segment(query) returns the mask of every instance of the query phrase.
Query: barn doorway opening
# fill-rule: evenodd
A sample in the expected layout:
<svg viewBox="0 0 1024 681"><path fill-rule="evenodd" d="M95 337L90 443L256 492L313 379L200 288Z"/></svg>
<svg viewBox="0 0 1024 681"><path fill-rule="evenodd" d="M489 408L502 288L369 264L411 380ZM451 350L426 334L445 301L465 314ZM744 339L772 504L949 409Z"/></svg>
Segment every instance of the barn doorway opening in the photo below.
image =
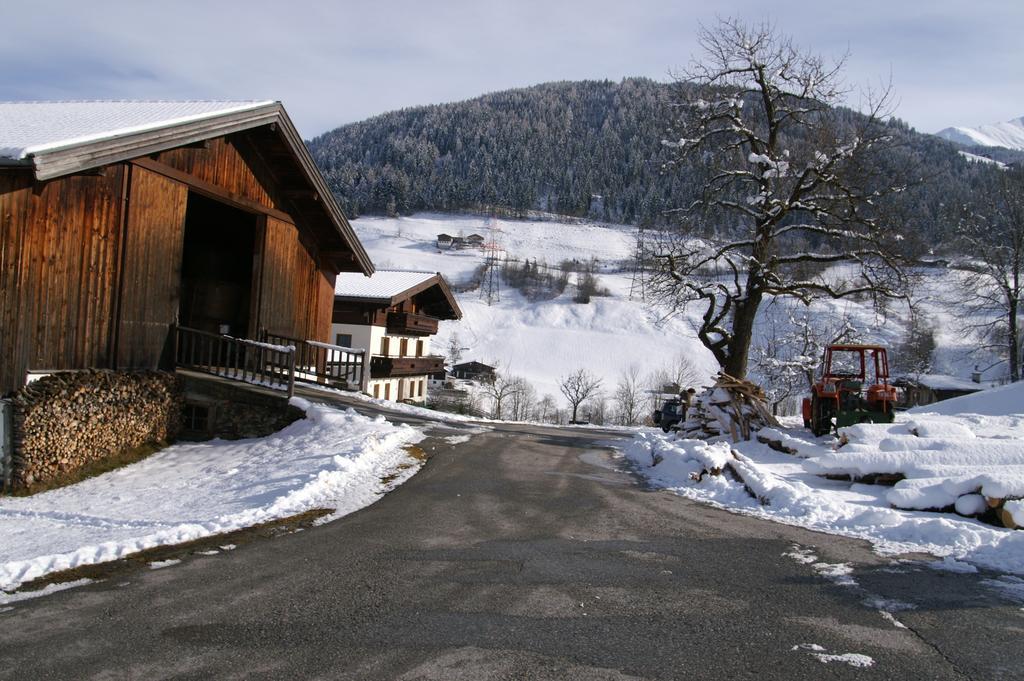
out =
<svg viewBox="0 0 1024 681"><path fill-rule="evenodd" d="M258 225L257 216L190 191L186 211L182 263L182 286L179 316L179 325L204 331L246 338L250 336L250 316L253 291L253 266Z"/></svg>

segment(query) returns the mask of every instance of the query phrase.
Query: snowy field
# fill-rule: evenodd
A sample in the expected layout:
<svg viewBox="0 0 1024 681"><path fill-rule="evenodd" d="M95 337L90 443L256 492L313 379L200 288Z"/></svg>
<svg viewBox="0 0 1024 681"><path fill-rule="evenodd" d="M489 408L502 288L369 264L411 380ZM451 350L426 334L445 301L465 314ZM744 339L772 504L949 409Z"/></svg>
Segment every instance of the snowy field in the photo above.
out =
<svg viewBox="0 0 1024 681"><path fill-rule="evenodd" d="M532 303L514 289L502 286L499 299L489 306L478 291L456 294L465 317L459 322L444 322L432 343L434 352L443 354L453 333L461 346L468 348L461 361L476 360L499 367L504 374L525 377L541 395L549 394L561 400L557 379L582 366L602 377L607 390L611 391L623 370L634 364L644 373L660 368L675 355L686 354L702 376L711 376L717 368L712 355L698 343L686 319L673 319L663 324L637 299L629 300L632 276L628 270L637 235L631 227L537 221L494 220L495 236L510 258L537 259L555 267L564 260L597 258L601 272L598 282L613 294L608 297L595 297L590 305L574 304L572 288L553 300ZM492 236L483 217L425 214L407 218L360 218L352 223L378 268L414 269L441 272L454 285L466 282L483 261L480 250L439 251L434 244L437 233Z"/></svg>
<svg viewBox="0 0 1024 681"><path fill-rule="evenodd" d="M1005 529L969 517L986 511L986 498L1006 499L1005 508L1024 525L1024 489L1024 384L1020 383L941 403L936 410L901 414L895 424L860 424L842 431L850 441L837 449L834 437L814 438L805 428L765 429L761 434L797 452L785 454L756 441L733 444L682 439L656 431L643 431L622 452L651 482L686 497L744 513L820 531L870 540L882 554L922 552L945 558L942 568L976 572L977 567L1024 575L1024 531ZM864 476L897 475L904 477L893 485L857 483ZM850 480L828 479L823 474L850 476Z"/></svg>
<svg viewBox="0 0 1024 681"><path fill-rule="evenodd" d="M465 317L459 322L443 322L433 342L433 352L444 353L453 334L466 350L461 361L478 360L498 367L507 374L525 377L541 395L549 394L560 400L557 380L579 366L603 378L605 392L610 394L623 371L634 364L645 376L672 363L678 356L685 356L700 377L711 377L718 369L713 357L697 340L692 322L701 312L697 306L665 322L641 300L638 288L630 298L636 232L634 227L594 223L494 219L464 215L422 214L400 218L362 217L352 224L378 267L440 272L456 286L468 280L483 261L481 250L439 251L435 244L436 234L493 236L510 258L538 260L556 267L561 261L598 259L600 286L609 289L610 297L595 297L589 305L574 304L572 287L555 299L532 303L510 287L502 286L500 300L489 306L477 290L456 294ZM918 307L936 328L935 372L967 378L978 359L969 354L978 344L948 310L952 275L944 270L924 270L913 296ZM906 311L894 303L882 314L869 303L846 300L821 302L814 307L817 320L847 318L864 332L863 340L886 343L892 348L901 341L907 319ZM790 331L785 324L790 315L807 313L801 304L778 300L772 309L765 305L756 331L755 348L769 332L765 319L769 311L782 323L774 332L783 336ZM845 275L841 268L834 268L833 277Z"/></svg>
<svg viewBox="0 0 1024 681"><path fill-rule="evenodd" d="M305 410L307 416L275 434L262 439L176 444L136 464L66 487L28 497L0 497L0 589L7 590L52 572L114 560L154 546L175 544L227 532L317 509L334 509L324 521L349 514L376 501L385 492L417 472L403 446L420 441L424 434L408 425L397 425L295 398L292 403Z"/></svg>

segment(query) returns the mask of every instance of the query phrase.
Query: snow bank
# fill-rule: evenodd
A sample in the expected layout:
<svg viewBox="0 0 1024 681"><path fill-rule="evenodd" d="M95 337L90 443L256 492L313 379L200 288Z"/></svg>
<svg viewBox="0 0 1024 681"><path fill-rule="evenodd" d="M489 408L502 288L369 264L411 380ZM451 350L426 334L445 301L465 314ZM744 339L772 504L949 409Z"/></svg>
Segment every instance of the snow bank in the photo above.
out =
<svg viewBox="0 0 1024 681"><path fill-rule="evenodd" d="M928 405L912 408L909 412L915 414L940 414L944 415L977 414L993 416L1024 415L1024 380L998 387Z"/></svg>
<svg viewBox="0 0 1024 681"><path fill-rule="evenodd" d="M845 453L832 451L800 429L770 429L771 438L799 448L808 459L776 452L763 443L745 442L733 445L735 455L698 440L688 440L647 430L622 447L623 454L654 484L691 499L743 513L825 532L870 540L880 552L890 554L921 552L998 570L1024 574L1024 532L1002 529L962 516L893 508L889 494L939 498L924 507L941 507L959 502L963 511L977 510L984 501L976 493L976 489L1006 491L1016 480L993 467L981 475L905 480L894 488L827 479L818 475L825 457L846 457ZM900 446L884 452L876 448L884 440L902 437L920 439L910 433L911 426L921 432L924 422L919 421L856 427L872 445L863 445L859 455L882 461L905 455L903 462L926 468L935 464L915 462L913 457L938 455L955 462L954 447L911 450ZM950 442L985 442L975 428L979 422L968 419L945 425L929 420L926 430L936 442L941 431L955 437ZM984 452L1017 455L1024 449L1024 437L1015 441L995 441L996 448L967 450L966 457L981 458ZM738 479L728 474L700 476L710 462L721 465L725 462ZM1010 512L1024 520L1024 503L1006 502ZM853 460L837 458L849 470L862 470ZM1004 437L1016 428L1006 422L1000 431ZM902 465L900 470L913 472L912 466Z"/></svg>
<svg viewBox="0 0 1024 681"><path fill-rule="evenodd" d="M0 589L9 590L48 573L116 559L155 546L179 543L243 528L317 508L332 508L336 518L373 503L389 488L381 478L400 473L390 484L399 484L413 474L417 468L400 469L410 460L402 446L422 440L423 434L412 427L364 417L351 410L340 410L295 398L292 403L306 411L306 417L273 435L262 439L176 444L136 464L70 486L25 498L0 498Z"/></svg>
<svg viewBox="0 0 1024 681"><path fill-rule="evenodd" d="M814 473L858 477L881 474L904 476L885 496L894 507L913 509L940 509L953 506L966 515L967 509L979 507L975 500L958 501L964 495L980 495L993 498L1024 497L1024 431L1018 417L967 418L925 414L892 424L862 424L842 430L849 442L835 451L811 456L805 464L807 470Z"/></svg>

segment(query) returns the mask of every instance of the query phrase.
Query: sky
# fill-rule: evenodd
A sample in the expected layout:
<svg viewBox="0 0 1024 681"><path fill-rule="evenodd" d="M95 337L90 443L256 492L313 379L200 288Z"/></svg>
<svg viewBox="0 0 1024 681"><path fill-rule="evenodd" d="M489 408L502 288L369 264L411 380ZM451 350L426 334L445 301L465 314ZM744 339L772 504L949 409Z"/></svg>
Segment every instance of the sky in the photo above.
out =
<svg viewBox="0 0 1024 681"><path fill-rule="evenodd" d="M167 2L96 0L35 0L31 3L0 2L0 100L106 99L281 99L303 136L309 138L343 124L402 107L461 100L489 92L557 80L612 79L640 75L664 81L697 56L696 31L728 15L752 22L769 21L805 48L831 58L849 53L845 74L850 86L863 87L891 79L896 93L896 115L924 133L952 125L974 126L1024 116L1024 3L1019 0L827 0L807 1L579 0L457 0L291 1L178 0Z"/></svg>

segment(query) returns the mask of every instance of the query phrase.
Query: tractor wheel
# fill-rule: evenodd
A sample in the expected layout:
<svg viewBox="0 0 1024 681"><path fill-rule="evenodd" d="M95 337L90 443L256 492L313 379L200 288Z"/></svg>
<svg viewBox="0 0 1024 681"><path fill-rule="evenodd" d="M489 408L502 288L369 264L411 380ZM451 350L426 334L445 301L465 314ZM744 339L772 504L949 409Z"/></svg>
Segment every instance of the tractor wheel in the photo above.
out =
<svg viewBox="0 0 1024 681"><path fill-rule="evenodd" d="M828 404L814 396L812 399L812 420L811 429L814 435L819 437L830 433L832 429L832 410Z"/></svg>

